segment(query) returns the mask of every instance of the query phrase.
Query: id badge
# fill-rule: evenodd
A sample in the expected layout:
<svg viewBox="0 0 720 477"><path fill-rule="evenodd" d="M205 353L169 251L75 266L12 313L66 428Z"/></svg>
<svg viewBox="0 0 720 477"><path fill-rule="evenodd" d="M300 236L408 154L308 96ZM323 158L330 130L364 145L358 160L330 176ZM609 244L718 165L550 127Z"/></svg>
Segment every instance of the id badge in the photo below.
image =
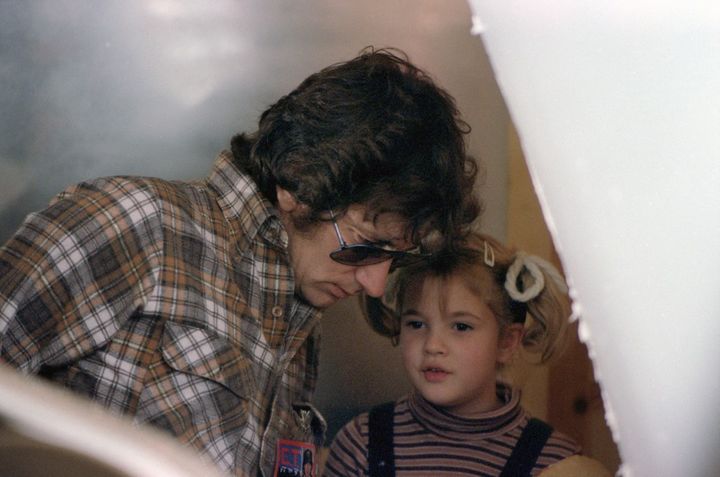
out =
<svg viewBox="0 0 720 477"><path fill-rule="evenodd" d="M274 477L317 477L317 463L316 446L310 443L292 440L280 439L277 444L276 463Z"/></svg>

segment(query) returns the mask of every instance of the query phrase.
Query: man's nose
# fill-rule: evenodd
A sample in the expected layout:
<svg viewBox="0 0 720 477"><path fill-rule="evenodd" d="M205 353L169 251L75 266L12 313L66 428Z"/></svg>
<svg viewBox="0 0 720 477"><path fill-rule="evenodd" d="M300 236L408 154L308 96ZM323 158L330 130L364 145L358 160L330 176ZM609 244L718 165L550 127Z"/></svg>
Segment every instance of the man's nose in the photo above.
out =
<svg viewBox="0 0 720 477"><path fill-rule="evenodd" d="M386 261L371 265L368 265L357 267L356 274L356 281L360 284L367 295L374 297L381 297L385 290L389 271L393 260L386 260Z"/></svg>

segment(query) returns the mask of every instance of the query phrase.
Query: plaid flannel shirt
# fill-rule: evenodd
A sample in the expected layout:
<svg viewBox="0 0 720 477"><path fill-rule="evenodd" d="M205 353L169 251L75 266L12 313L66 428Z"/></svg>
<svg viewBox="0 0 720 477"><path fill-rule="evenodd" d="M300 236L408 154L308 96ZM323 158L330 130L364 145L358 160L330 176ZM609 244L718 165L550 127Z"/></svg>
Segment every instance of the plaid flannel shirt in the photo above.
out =
<svg viewBox="0 0 720 477"><path fill-rule="evenodd" d="M38 373L100 402L113 411L131 414L137 423L149 423L171 432L182 442L193 446L234 475L272 475L277 440L282 438L322 443L326 423L308 403L316 383L320 312L296 297L287 249L287 235L272 205L261 196L254 183L234 166L230 152L220 153L207 180L188 182L132 177L103 178L72 186L57 196L45 210L29 215L20 229L0 250L0 361L27 373Z"/></svg>

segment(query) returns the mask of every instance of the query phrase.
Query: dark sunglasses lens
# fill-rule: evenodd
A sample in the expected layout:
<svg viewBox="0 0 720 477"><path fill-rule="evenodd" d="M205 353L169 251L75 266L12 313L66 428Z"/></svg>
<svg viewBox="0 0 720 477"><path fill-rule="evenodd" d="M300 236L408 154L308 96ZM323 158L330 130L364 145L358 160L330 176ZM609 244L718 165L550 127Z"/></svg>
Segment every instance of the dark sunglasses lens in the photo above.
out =
<svg viewBox="0 0 720 477"><path fill-rule="evenodd" d="M379 248L362 245L349 246L333 252L330 255L332 259L340 263L350 265L369 265L382 262L392 258L392 254L385 250Z"/></svg>

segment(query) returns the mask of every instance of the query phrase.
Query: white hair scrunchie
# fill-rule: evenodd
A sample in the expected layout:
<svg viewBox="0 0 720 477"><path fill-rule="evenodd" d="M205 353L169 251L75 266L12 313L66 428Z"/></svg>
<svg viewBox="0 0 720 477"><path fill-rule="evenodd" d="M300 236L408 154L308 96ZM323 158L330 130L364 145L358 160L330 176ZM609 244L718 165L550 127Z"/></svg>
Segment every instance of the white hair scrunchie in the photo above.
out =
<svg viewBox="0 0 720 477"><path fill-rule="evenodd" d="M543 289L545 285L545 280L543 271L551 278L565 294L567 291L567 287L562 277L553 265L541 258L533 255L529 255L522 252L518 252L514 261L508 269L504 286L510 297L516 301L524 303L536 297ZM522 274L524 270L528 271L534 280L531 286L521 292L517 287L518 277Z"/></svg>

